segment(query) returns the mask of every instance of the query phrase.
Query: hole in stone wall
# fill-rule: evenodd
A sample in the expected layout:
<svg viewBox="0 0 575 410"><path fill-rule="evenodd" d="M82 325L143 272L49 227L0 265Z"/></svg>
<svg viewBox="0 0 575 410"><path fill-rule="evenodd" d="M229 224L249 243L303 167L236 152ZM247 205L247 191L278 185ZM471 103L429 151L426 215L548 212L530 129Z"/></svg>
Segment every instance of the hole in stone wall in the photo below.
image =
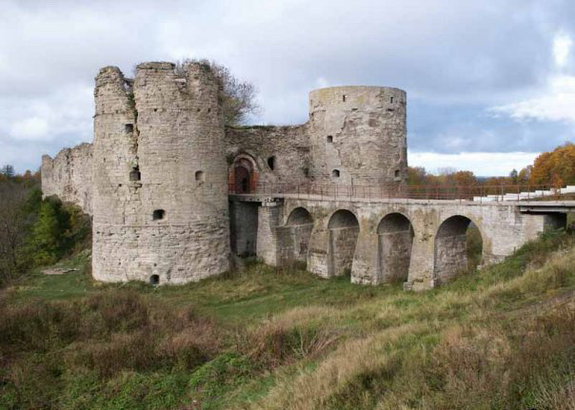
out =
<svg viewBox="0 0 575 410"><path fill-rule="evenodd" d="M141 174L138 166L132 168L132 171L130 171L129 178L130 181L140 181L141 179Z"/></svg>
<svg viewBox="0 0 575 410"><path fill-rule="evenodd" d="M334 169L332 172L332 177L337 178L341 177L340 176L340 171L338 169Z"/></svg>
<svg viewBox="0 0 575 410"><path fill-rule="evenodd" d="M195 172L195 180L198 182L204 182L204 172L200 170Z"/></svg>
<svg viewBox="0 0 575 410"><path fill-rule="evenodd" d="M394 96L390 97L390 103L393 103L394 101L394 97L392 97Z"/></svg>
<svg viewBox="0 0 575 410"><path fill-rule="evenodd" d="M207 112L210 113L211 112L211 108L208 108Z"/></svg>
<svg viewBox="0 0 575 410"><path fill-rule="evenodd" d="M327 142L329 143L333 143L333 136L329 135L327 137Z"/></svg>
<svg viewBox="0 0 575 410"><path fill-rule="evenodd" d="M159 220L164 219L165 215L165 210L161 209L158 209L153 211L153 220Z"/></svg>
<svg viewBox="0 0 575 410"><path fill-rule="evenodd" d="M132 124L125 124L125 132L128 133L132 133L134 130L134 125Z"/></svg>
<svg viewBox="0 0 575 410"><path fill-rule="evenodd" d="M160 279L159 280L159 275L153 274L155 275L151 275L149 280L151 285L155 285L153 286L159 285Z"/></svg>
<svg viewBox="0 0 575 410"><path fill-rule="evenodd" d="M399 170L395 170L394 174L395 178L399 178L400 176L400 172Z"/></svg>
<svg viewBox="0 0 575 410"><path fill-rule="evenodd" d="M342 101L345 102L346 100L346 95L343 95L342 97Z"/></svg>
<svg viewBox="0 0 575 410"><path fill-rule="evenodd" d="M275 169L276 161L276 157L274 156L272 156L267 159L267 163L270 169L273 170Z"/></svg>

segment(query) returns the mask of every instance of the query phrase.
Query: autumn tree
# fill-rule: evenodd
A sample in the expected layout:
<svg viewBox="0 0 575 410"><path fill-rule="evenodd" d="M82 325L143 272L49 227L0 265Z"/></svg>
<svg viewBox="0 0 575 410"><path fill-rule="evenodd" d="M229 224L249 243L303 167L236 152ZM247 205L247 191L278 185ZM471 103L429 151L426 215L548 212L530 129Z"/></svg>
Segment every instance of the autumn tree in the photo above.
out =
<svg viewBox="0 0 575 410"><path fill-rule="evenodd" d="M575 184L575 145L571 143L566 143L552 151L543 153L536 158L530 174L530 183L534 185L548 185L561 186L565 184Z"/></svg>

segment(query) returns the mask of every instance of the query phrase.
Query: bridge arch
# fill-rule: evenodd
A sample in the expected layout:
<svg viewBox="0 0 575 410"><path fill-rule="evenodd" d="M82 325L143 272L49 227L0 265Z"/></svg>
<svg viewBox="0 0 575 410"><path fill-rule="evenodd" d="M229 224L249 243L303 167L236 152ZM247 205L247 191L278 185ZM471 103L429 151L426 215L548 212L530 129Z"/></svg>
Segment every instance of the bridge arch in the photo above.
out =
<svg viewBox="0 0 575 410"><path fill-rule="evenodd" d="M474 270L481 262L483 251L483 239L482 234L478 226L468 217L461 215L454 215L445 219L439 227L436 233L434 247L434 280L436 284L440 284L445 283L461 274Z"/></svg>
<svg viewBox="0 0 575 410"><path fill-rule="evenodd" d="M328 229L329 233L328 238L328 277L341 276L351 271L360 228L358 219L354 213L345 209L340 209L333 213L330 218L328 224Z"/></svg>
<svg viewBox="0 0 575 410"><path fill-rule="evenodd" d="M310 212L304 207L296 207L290 212L285 226L289 229L290 241L293 246L293 260L302 263L307 264L307 259L310 240L314 224L313 218Z"/></svg>
<svg viewBox="0 0 575 410"><path fill-rule="evenodd" d="M377 270L379 282L403 282L407 281L409 268L411 257L411 252L414 235L414 231L411 221L404 215L400 213L390 213L382 218L377 228L378 240L378 263Z"/></svg>

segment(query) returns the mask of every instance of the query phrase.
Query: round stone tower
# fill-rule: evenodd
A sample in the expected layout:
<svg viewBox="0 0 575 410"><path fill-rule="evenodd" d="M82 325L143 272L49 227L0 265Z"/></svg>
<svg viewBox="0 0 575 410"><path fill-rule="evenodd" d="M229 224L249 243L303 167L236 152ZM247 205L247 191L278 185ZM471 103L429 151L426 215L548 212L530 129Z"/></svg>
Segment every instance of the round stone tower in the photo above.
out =
<svg viewBox="0 0 575 410"><path fill-rule="evenodd" d="M224 131L219 94L219 85L208 65L191 64L176 72L172 63L145 63L138 66L134 81L125 79L119 69L112 67L103 68L96 79L96 104L94 149L93 240L93 277L105 281L143 280L158 284L190 282L229 270L229 225L227 187L227 166L224 147Z"/></svg>
<svg viewBox="0 0 575 410"><path fill-rule="evenodd" d="M406 92L400 89L384 87L346 86L326 88L315 90L310 93L310 119L308 125L313 159L311 175L316 183L346 185L389 185L393 186L403 184L407 181Z"/></svg>

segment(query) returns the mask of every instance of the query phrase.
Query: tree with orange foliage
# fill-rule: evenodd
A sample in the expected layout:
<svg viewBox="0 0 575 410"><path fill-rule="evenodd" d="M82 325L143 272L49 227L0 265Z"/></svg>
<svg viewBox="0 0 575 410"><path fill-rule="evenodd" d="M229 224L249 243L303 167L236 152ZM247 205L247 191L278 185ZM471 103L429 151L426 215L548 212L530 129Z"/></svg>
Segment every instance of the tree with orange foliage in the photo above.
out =
<svg viewBox="0 0 575 410"><path fill-rule="evenodd" d="M575 145L570 142L558 147L553 151L543 153L536 158L531 171L530 179L530 183L534 185L550 185L557 186L567 184L575 184Z"/></svg>

